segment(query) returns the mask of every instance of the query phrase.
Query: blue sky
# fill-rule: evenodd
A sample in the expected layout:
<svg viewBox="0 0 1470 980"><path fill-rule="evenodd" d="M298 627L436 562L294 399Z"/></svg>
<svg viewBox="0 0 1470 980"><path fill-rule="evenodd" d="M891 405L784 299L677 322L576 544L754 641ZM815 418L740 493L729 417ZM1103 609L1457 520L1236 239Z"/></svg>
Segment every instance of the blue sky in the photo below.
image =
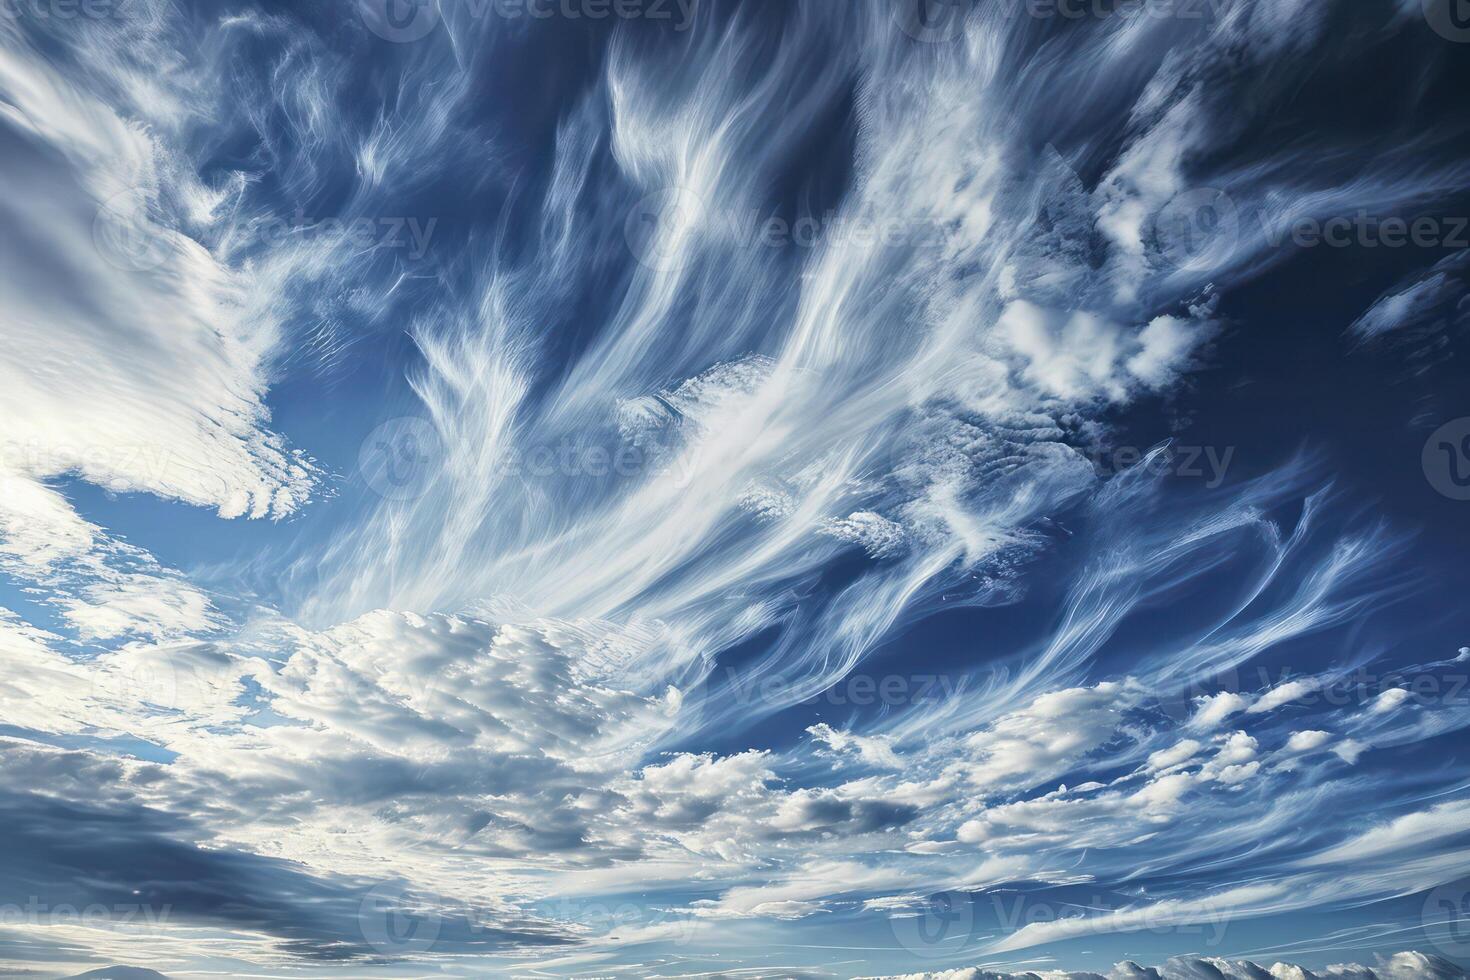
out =
<svg viewBox="0 0 1470 980"><path fill-rule="evenodd" d="M1455 976L1470 959L1470 633L1461 598L1470 590L1470 413L1465 374L1470 256L1466 27L1438 0L788 3L645 0L286 3L26 0L0 19L0 158L5 168L0 375L0 809L0 958L8 975L65 976L120 962L172 976L873 976L987 968L1169 977L1254 976L1252 964L1368 964L1335 977Z"/></svg>

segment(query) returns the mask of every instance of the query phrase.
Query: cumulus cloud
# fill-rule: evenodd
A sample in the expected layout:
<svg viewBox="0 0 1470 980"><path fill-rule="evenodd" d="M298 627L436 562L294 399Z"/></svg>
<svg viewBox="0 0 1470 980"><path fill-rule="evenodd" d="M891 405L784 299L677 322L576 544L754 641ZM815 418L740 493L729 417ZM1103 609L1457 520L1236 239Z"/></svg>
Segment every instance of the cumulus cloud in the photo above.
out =
<svg viewBox="0 0 1470 980"><path fill-rule="evenodd" d="M1439 956L1409 951L1382 957L1373 965L1335 964L1320 970L1308 970L1287 962L1263 962L1217 958L1177 958L1156 966L1142 966L1132 961L1118 962L1104 975L1071 971L1047 971L1040 975L1057 980L1159 980L1194 980L1207 977L1228 980L1259 980L1264 977L1283 978L1304 978L1331 977L1346 980L1418 980L1456 980L1467 975L1462 969ZM1021 974L977 968L897 975L874 980L1019 980L1039 975L1033 972Z"/></svg>
<svg viewBox="0 0 1470 980"><path fill-rule="evenodd" d="M1190 727L1207 730L1215 728L1231 716L1247 709L1251 706L1251 700L1241 695L1231 692L1223 692L1198 699L1195 713L1190 720Z"/></svg>

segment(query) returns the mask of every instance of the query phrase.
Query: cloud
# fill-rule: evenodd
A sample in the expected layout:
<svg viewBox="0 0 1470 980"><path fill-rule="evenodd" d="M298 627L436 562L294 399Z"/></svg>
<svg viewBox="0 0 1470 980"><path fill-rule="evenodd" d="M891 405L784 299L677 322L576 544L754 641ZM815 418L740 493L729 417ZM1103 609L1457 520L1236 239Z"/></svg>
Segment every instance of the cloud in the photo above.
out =
<svg viewBox="0 0 1470 980"><path fill-rule="evenodd" d="M1342 843L1314 854L1303 861L1305 865L1311 866L1371 861L1401 852L1417 850L1429 843L1451 837L1470 830L1470 802L1455 801L1436 805L1422 811L1403 815L1359 833Z"/></svg>
<svg viewBox="0 0 1470 980"><path fill-rule="evenodd" d="M1272 688L1260 696L1246 710L1250 715L1271 711L1283 705L1296 701L1317 690L1319 684L1313 679L1300 679L1283 683Z"/></svg>
<svg viewBox="0 0 1470 980"><path fill-rule="evenodd" d="M1445 257L1428 270L1403 281L1382 296L1350 326L1349 330L1363 340L1375 340L1391 334L1422 332L1436 332L1463 323L1463 312L1456 305L1466 292L1465 272L1470 259L1470 251L1461 251Z"/></svg>
<svg viewBox="0 0 1470 980"><path fill-rule="evenodd" d="M1231 716L1251 707L1251 700L1241 695L1231 692L1222 692L1217 694L1206 696L1196 700L1197 707L1194 715L1190 720L1190 727L1205 730L1209 730L1217 727Z"/></svg>
<svg viewBox="0 0 1470 980"><path fill-rule="evenodd" d="M1255 961L1183 957L1170 960L1157 967L1145 967L1129 960L1115 964L1102 980L1260 980L1265 977L1341 977L1345 980L1418 980L1457 980L1467 975L1462 969L1439 957L1417 952L1399 952L1378 960L1374 965L1341 964L1328 967L1325 973L1309 971L1290 963L1276 962L1268 966ZM873 980L1021 980L1037 973L1016 974L977 968L970 968L879 978ZM1047 971L1044 976L1058 980L1095 980L1100 974L1065 971Z"/></svg>
<svg viewBox="0 0 1470 980"><path fill-rule="evenodd" d="M1221 4L1211 17L1043 23L977 4L949 45L918 42L879 4L705 9L688 35L575 24L579 56L564 59L567 24L516 23L446 4L426 38L399 45L356 18L212 11L137 0L138 21L80 25L23 17L0 22L0 148L13 172L3 211L0 494L0 649L1 787L13 897L41 881L51 902L162 902L180 915L145 960L116 936L24 930L45 954L239 971L627 971L700 966L679 918L725 921L742 947L808 959L759 967L794 974L836 955L811 937L837 917L872 938L933 893L1096 886L1122 901L986 938L988 953L1235 915L1281 915L1408 895L1465 866L1454 802L1416 802L1464 784L1463 766L1407 772L1375 761L1465 726L1455 705L1405 713L1387 693L1367 711L1322 703L1312 677L1178 705L1158 697L1290 655L1328 660L1373 631L1395 581L1397 539L1322 488L1332 467L1303 455L1199 486L1166 471L1167 451L1105 473L1088 456L1131 439L1185 438L1191 375L1216 359L1231 291L1289 259L1252 232L1262 217L1422 201L1464 187L1465 165L1436 158L1450 128L1405 123L1362 167L1360 138L1295 114L1314 72L1373 61L1385 29L1346 4ZM1455 266L1395 285L1353 330L1366 337L1448 322ZM422 492L385 494L352 465L379 415L411 417ZM341 229L438 210L444 222L416 256ZM487 82L542 66L539 98L508 106L483 98ZM770 245L747 233L773 218L813 232ZM403 948L389 926L434 924L432 942ZM589 923L596 904L633 906L632 922ZM1259 142L1257 113L1303 138ZM222 530L208 518L294 521ZM1379 970L1438 969L1407 954ZM1155 976L1227 968L1180 961Z"/></svg>

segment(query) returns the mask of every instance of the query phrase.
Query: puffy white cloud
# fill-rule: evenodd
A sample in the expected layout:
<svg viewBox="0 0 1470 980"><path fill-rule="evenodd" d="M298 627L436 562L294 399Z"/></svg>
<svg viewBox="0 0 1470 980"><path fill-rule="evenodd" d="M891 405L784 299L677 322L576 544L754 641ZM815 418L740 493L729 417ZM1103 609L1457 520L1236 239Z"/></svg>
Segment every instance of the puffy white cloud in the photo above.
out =
<svg viewBox="0 0 1470 980"><path fill-rule="evenodd" d="M1337 964L1311 971L1287 962L1261 962L1214 957L1202 958L1182 957L1170 960L1158 966L1142 966L1132 961L1123 961L1114 965L1103 978L1100 974L1060 970L1032 971L1021 974L978 968L970 968L872 978L876 980L1021 980L1039 976L1051 980L1196 980L1202 976L1224 980L1257 980L1267 976L1280 980L1303 980L1315 977L1329 977L1344 980L1459 980L1467 975L1465 971L1443 958L1425 953L1406 951L1379 958L1374 965Z"/></svg>
<svg viewBox="0 0 1470 980"><path fill-rule="evenodd" d="M1314 679L1299 679L1282 683L1268 690L1246 709L1249 714L1256 714L1271 711L1281 706L1300 699L1317 690L1319 685Z"/></svg>
<svg viewBox="0 0 1470 980"><path fill-rule="evenodd" d="M1308 730L1293 733L1288 740L1285 747L1286 752L1300 753L1312 751L1324 745L1333 739L1332 733L1319 730Z"/></svg>
<svg viewBox="0 0 1470 980"><path fill-rule="evenodd" d="M1202 747L1201 743L1192 739L1185 739L1168 748L1150 754L1148 761L1149 768L1159 770L1169 769L1186 762L1194 757Z"/></svg>
<svg viewBox="0 0 1470 980"><path fill-rule="evenodd" d="M1124 711L1137 701L1137 691L1124 682L1104 682L1090 688L1074 688L1041 695L1025 708L1002 716L984 730L971 734L964 743L976 761L960 764L968 780L988 791L1034 786L1064 772L1091 751L1106 743L1118 728Z"/></svg>
<svg viewBox="0 0 1470 980"><path fill-rule="evenodd" d="M1214 729L1231 716L1247 709L1251 704L1250 699L1232 692L1222 692L1217 694L1203 697L1196 701L1196 710L1189 723L1190 727L1205 730Z"/></svg>
<svg viewBox="0 0 1470 980"><path fill-rule="evenodd" d="M1170 386L1188 366L1193 354L1212 334L1212 326L1169 316L1156 317L1136 334L1093 313L1049 310L1023 299L1009 303L997 323L998 334L1008 350L1020 359L1022 376L1049 396L1070 401L1085 401L1097 398L1113 401L1125 400L1140 387L1158 389Z"/></svg>
<svg viewBox="0 0 1470 980"><path fill-rule="evenodd" d="M1389 688L1378 695L1371 703L1368 710L1375 714L1385 714L1393 711L1410 699L1411 692L1402 688Z"/></svg>

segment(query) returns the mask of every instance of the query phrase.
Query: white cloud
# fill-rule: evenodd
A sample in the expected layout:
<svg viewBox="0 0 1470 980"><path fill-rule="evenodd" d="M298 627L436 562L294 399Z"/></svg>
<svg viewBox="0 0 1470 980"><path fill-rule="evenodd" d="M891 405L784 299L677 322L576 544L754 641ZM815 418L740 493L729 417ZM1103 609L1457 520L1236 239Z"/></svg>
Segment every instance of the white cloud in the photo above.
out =
<svg viewBox="0 0 1470 980"><path fill-rule="evenodd" d="M1312 751L1324 745L1333 738L1331 733L1318 730L1294 732L1287 741L1285 748L1286 752L1300 753Z"/></svg>
<svg viewBox="0 0 1470 980"><path fill-rule="evenodd" d="M1250 714L1257 714L1267 712L1302 698L1318 689L1318 682L1310 679L1298 679L1275 686L1262 695L1246 710Z"/></svg>
<svg viewBox="0 0 1470 980"><path fill-rule="evenodd" d="M1422 811L1406 814L1362 832L1342 843L1304 859L1302 863L1309 866L1365 862L1420 849L1432 843L1470 830L1470 801L1453 801L1436 805Z"/></svg>
<svg viewBox="0 0 1470 980"><path fill-rule="evenodd" d="M1216 728L1231 716L1247 709L1251 704L1250 699L1232 692L1222 692L1217 694L1203 697L1196 700L1196 710L1189 723L1190 727L1207 731Z"/></svg>

